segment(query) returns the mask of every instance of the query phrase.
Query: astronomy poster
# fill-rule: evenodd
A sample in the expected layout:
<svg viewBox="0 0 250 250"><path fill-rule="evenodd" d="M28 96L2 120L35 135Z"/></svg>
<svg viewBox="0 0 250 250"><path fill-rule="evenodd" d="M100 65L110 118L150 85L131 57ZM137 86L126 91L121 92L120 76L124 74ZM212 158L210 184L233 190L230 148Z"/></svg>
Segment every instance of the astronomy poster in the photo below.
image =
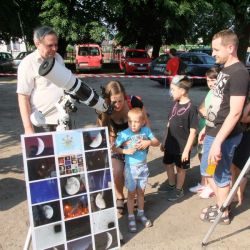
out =
<svg viewBox="0 0 250 250"><path fill-rule="evenodd" d="M31 135L21 135L28 204L32 237L33 249L81 250L87 250L116 249L120 248L119 233L115 203L113 177L111 173L111 159L107 128L90 128L86 129L72 130L59 132L39 133Z"/></svg>

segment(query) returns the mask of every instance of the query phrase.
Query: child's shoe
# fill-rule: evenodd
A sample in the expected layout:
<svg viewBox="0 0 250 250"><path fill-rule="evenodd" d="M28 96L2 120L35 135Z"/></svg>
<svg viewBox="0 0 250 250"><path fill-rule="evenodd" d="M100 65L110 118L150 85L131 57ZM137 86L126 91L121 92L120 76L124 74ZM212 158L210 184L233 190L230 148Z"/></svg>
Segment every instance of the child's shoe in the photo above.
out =
<svg viewBox="0 0 250 250"><path fill-rule="evenodd" d="M152 226L152 222L149 220L151 219L149 219L143 214L139 215L137 215L137 220L142 223L143 226L147 228Z"/></svg>
<svg viewBox="0 0 250 250"><path fill-rule="evenodd" d="M190 188L189 187L189 191L195 193L202 192L206 187L202 185L199 183L195 186Z"/></svg>
<svg viewBox="0 0 250 250"><path fill-rule="evenodd" d="M206 186L203 190L199 195L199 197L203 199L207 199L214 196L215 195L212 189L211 188Z"/></svg>
<svg viewBox="0 0 250 250"><path fill-rule="evenodd" d="M131 233L135 233L137 232L137 228L136 223L135 216L128 216L128 231Z"/></svg>

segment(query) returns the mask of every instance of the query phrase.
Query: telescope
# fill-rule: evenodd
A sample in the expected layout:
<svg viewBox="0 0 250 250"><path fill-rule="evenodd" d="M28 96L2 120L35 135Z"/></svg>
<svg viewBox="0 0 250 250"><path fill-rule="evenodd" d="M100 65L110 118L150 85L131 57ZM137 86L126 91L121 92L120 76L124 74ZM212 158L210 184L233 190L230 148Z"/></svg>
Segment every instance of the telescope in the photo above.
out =
<svg viewBox="0 0 250 250"><path fill-rule="evenodd" d="M57 131L60 131L69 129L69 112L76 112L75 102L77 101L86 105L96 110L97 113L104 113L111 114L113 110L113 105L107 105L104 99L96 93L96 91L80 80L73 75L71 71L64 66L60 64L52 57L45 59L39 68L39 75L44 77L60 88L64 89L65 95L51 108L43 113L39 111L32 113L30 117L32 124L38 127L45 125L45 116L57 108L59 114Z"/></svg>

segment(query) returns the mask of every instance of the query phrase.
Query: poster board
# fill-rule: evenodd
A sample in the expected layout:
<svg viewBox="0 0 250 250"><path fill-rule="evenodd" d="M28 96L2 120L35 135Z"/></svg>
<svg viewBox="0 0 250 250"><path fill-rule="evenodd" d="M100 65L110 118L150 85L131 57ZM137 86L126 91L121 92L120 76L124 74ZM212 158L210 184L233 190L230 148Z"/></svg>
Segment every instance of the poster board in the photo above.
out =
<svg viewBox="0 0 250 250"><path fill-rule="evenodd" d="M40 133L29 135L22 135L21 138L25 175L32 241L33 249L82 250L118 249L120 247L119 232L117 214L115 206L114 185L113 176L111 172L111 156L107 128L89 128L56 132Z"/></svg>

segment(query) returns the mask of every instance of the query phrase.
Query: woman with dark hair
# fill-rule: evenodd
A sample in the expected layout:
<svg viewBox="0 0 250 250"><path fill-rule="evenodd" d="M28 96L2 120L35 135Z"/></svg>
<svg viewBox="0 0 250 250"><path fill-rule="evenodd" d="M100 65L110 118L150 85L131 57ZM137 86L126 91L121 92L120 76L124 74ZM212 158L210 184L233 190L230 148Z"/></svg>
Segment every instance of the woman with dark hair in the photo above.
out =
<svg viewBox="0 0 250 250"><path fill-rule="evenodd" d="M117 133L127 128L128 128L128 119L127 114L130 109L136 107L141 108L145 114L147 126L149 123L143 103L139 97L131 95L127 95L125 91L124 86L118 81L111 81L104 87L104 97L107 103L113 105L113 111L111 115L105 113L101 113L98 118L97 122L98 126L107 126L109 130L109 137L111 148L114 144L117 136ZM117 208L120 214L124 212L124 195L123 191L124 185L124 174L123 176L124 168L124 155L118 154L112 151L112 157L113 173L116 192L117 204ZM140 143L143 144L143 141ZM143 145L140 146L143 147Z"/></svg>

